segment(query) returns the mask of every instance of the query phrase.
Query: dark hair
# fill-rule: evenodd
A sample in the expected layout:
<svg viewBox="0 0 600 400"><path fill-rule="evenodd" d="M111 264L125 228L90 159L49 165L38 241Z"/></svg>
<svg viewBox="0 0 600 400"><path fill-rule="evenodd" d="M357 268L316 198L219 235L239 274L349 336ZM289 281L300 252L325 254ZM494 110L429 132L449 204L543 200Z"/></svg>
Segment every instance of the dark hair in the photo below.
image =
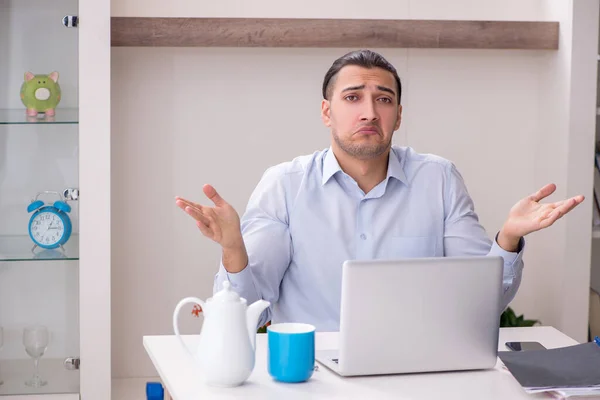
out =
<svg viewBox="0 0 600 400"><path fill-rule="evenodd" d="M323 99L329 99L331 92L331 88L335 80L337 73L344 67L348 65L354 65L366 68L380 68L392 73L396 82L398 91L397 96L398 104L400 104L402 89L400 79L394 66L379 54L370 50L358 50L346 54L334 61L332 65L325 75L322 87Z"/></svg>

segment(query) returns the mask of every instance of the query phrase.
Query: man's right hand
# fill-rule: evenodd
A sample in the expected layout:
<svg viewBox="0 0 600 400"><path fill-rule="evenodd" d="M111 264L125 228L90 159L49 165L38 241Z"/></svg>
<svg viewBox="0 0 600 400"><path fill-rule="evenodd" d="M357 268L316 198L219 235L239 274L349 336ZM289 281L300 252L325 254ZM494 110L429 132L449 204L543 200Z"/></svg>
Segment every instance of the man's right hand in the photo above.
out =
<svg viewBox="0 0 600 400"><path fill-rule="evenodd" d="M238 214L233 207L224 200L211 185L204 185L203 190L204 194L214 203L214 207L204 206L176 196L176 205L196 220L196 224L203 235L220 244L223 249L223 263L228 272L233 273L239 272L244 269L247 264L247 254L242 237L240 225L240 219Z"/></svg>

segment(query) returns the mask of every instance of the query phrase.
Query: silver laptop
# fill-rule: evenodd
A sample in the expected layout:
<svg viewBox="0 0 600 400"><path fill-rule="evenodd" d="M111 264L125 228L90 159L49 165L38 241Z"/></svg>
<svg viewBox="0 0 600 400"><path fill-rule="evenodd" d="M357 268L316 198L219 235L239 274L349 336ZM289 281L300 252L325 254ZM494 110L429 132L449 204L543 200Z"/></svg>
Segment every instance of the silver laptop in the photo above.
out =
<svg viewBox="0 0 600 400"><path fill-rule="evenodd" d="M407 259L390 261L377 260L365 261L346 261L343 266L339 349L334 351L316 351L317 362L344 376L469 370L493 368L497 360L497 355L502 292L503 258L495 256L475 256Z"/></svg>

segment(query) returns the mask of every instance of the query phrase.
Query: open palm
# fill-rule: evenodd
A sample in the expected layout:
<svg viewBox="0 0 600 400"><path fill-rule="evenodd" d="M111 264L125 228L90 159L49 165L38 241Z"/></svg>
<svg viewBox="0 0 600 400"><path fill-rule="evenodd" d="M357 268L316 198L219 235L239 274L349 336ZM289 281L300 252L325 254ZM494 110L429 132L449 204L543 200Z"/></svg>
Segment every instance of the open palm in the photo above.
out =
<svg viewBox="0 0 600 400"><path fill-rule="evenodd" d="M548 184L535 193L522 199L511 208L508 218L504 226L505 232L513 237L522 237L530 233L549 227L557 220L569 212L584 200L584 196L580 195L561 201L541 204L540 201L553 193L556 189L556 185L552 184Z"/></svg>
<svg viewBox="0 0 600 400"><path fill-rule="evenodd" d="M218 243L224 248L236 247L242 240L240 228L240 219L238 214L234 208L221 197L211 185L204 185L203 190L205 195L214 203L214 207L205 206L180 197L176 197L176 205L196 220L196 224L203 234L207 237Z"/></svg>

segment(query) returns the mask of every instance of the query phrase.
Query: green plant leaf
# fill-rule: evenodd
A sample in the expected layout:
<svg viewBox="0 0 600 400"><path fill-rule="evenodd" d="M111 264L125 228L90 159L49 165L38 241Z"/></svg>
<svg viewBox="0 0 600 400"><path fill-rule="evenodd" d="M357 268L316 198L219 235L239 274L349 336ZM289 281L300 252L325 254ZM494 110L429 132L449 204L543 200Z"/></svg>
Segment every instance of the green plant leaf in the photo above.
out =
<svg viewBox="0 0 600 400"><path fill-rule="evenodd" d="M267 327L265 326L260 327L257 331L257 333L266 333L267 331Z"/></svg>
<svg viewBox="0 0 600 400"><path fill-rule="evenodd" d="M538 324L539 321L535 320L525 320L523 321L522 321L520 326L525 327L530 327L535 325Z"/></svg>
<svg viewBox="0 0 600 400"><path fill-rule="evenodd" d="M500 323L500 327L508 327L508 318L506 312L504 312L501 314Z"/></svg>
<svg viewBox="0 0 600 400"><path fill-rule="evenodd" d="M515 314L514 315L514 311L513 313L509 314L509 325L513 327L515 326L519 326L517 324L517 318Z"/></svg>
<svg viewBox="0 0 600 400"><path fill-rule="evenodd" d="M540 323L538 320L529 320L525 319L524 315L516 316L515 312L509 307L501 314L500 321L500 327L530 327Z"/></svg>

